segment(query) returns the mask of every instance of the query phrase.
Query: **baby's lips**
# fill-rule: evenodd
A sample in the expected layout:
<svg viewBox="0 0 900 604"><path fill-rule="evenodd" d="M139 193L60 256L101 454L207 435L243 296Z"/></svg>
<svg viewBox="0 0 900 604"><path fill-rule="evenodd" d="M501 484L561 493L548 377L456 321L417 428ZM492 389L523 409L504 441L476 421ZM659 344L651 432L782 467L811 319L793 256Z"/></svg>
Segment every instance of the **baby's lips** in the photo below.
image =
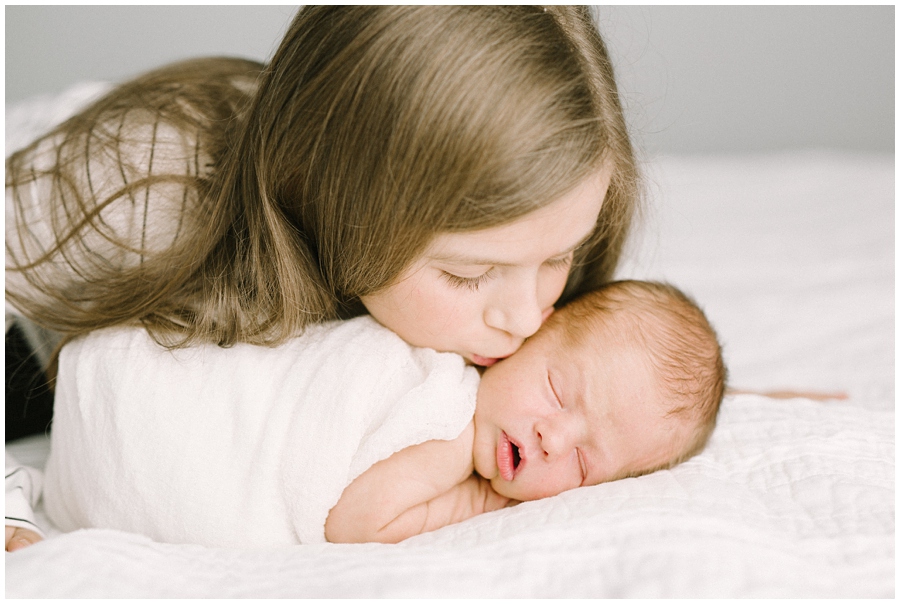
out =
<svg viewBox="0 0 900 604"><path fill-rule="evenodd" d="M506 481L510 481L514 478L515 472L513 460L512 445L505 432L501 432L500 438L498 439L496 455L498 471L501 477Z"/></svg>

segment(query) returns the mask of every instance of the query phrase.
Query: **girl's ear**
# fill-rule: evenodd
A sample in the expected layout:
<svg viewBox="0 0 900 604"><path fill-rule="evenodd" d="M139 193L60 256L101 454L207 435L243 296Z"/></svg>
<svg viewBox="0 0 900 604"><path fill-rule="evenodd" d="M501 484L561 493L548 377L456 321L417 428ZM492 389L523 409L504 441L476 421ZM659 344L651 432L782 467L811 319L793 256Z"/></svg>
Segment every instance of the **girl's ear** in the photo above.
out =
<svg viewBox="0 0 900 604"><path fill-rule="evenodd" d="M552 315L555 310L555 307L551 306L551 307L544 311L542 315L542 324Z"/></svg>

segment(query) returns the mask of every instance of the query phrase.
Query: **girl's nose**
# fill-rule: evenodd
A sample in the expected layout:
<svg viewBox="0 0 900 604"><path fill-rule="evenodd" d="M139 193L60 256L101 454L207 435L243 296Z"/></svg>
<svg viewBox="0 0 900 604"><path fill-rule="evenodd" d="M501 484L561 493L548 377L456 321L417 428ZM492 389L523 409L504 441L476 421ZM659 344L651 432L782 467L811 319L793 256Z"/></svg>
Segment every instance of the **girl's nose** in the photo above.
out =
<svg viewBox="0 0 900 604"><path fill-rule="evenodd" d="M537 294L536 283L531 282L523 287L515 288L500 297L485 309L484 321L490 327L504 331L518 338L526 338L534 335L543 323L545 311L540 305Z"/></svg>

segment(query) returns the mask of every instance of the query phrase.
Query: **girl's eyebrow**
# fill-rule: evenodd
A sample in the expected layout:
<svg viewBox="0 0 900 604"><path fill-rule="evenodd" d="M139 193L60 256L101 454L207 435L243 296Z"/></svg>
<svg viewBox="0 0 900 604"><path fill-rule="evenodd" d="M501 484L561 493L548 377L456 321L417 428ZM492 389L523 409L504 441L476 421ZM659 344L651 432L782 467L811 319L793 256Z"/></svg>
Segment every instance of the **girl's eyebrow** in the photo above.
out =
<svg viewBox="0 0 900 604"><path fill-rule="evenodd" d="M449 253L447 254L428 254L430 260L455 264L494 266L511 266L516 263L498 261L484 257L475 256L471 256L464 254ZM594 234L593 228L587 235L574 245L565 250L554 255L553 257L557 257L564 256L577 250L590 240Z"/></svg>

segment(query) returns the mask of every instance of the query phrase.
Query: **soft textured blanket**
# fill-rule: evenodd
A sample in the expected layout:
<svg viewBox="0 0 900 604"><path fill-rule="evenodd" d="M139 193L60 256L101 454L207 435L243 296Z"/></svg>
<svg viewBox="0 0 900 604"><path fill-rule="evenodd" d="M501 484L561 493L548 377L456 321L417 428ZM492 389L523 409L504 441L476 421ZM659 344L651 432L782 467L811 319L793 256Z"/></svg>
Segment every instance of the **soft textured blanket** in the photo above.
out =
<svg viewBox="0 0 900 604"><path fill-rule="evenodd" d="M96 527L121 529L146 535L159 541L226 547L260 547L325 542L325 520L346 486L371 465L404 448L424 441L456 439L473 417L479 374L457 355L412 347L368 316L317 325L277 348L240 344L227 348L205 344L171 351L160 346L141 328L113 328L96 331L65 346L60 357L49 462L44 477L44 506L50 520L63 531Z"/></svg>
<svg viewBox="0 0 900 604"><path fill-rule="evenodd" d="M845 390L850 398L842 401L776 400L748 395L727 397L709 447L699 456L671 470L583 489L487 514L395 545L303 545L256 551L165 544L123 531L87 530L56 536L6 558L6 595L14 597L894 597L894 458L894 157L814 151L748 156L656 158L646 164L650 204L619 277L667 279L697 297L721 335L735 388ZM19 459L39 465L46 454L46 440L36 439L15 446Z"/></svg>

